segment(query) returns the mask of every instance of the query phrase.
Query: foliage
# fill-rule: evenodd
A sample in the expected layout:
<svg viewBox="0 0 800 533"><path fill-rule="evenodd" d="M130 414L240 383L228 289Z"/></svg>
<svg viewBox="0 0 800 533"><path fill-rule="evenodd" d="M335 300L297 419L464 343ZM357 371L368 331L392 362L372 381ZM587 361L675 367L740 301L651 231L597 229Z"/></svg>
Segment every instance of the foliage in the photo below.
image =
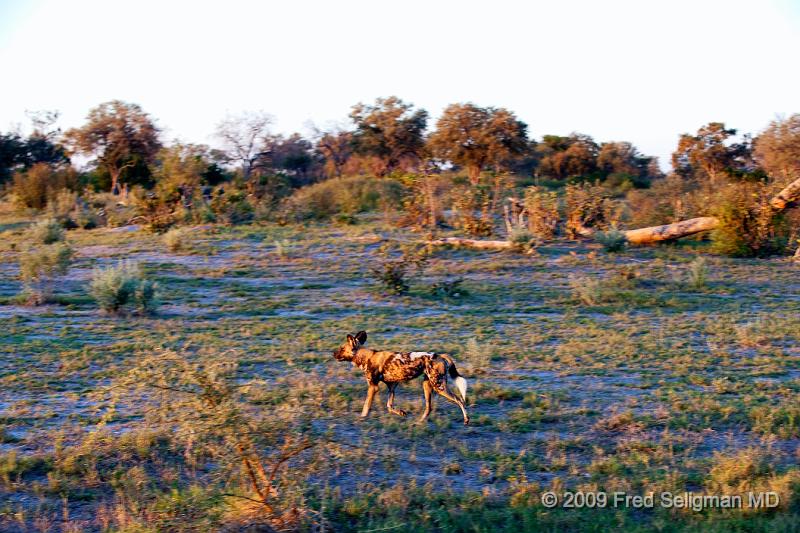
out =
<svg viewBox="0 0 800 533"><path fill-rule="evenodd" d="M556 235L560 218L558 194L555 192L548 192L539 187L534 186L526 188L524 199L524 208L528 223L528 229L530 233L539 238L544 240L551 239Z"/></svg>
<svg viewBox="0 0 800 533"><path fill-rule="evenodd" d="M694 289L702 289L706 287L708 275L708 268L707 261L704 257L698 256L689 265L687 272L687 282L690 287Z"/></svg>
<svg viewBox="0 0 800 533"><path fill-rule="evenodd" d="M428 252L426 248L417 245L401 246L387 244L380 247L378 257L374 260L370 270L372 277L378 281L380 285L386 292L396 295L402 295L407 293L410 287L408 277L413 273L420 274L428 261Z"/></svg>
<svg viewBox="0 0 800 533"><path fill-rule="evenodd" d="M769 203L775 189L763 183L732 183L721 188L711 208L712 214L720 219L721 223L720 227L713 231L711 236L714 252L735 257L765 257L771 255L786 253L791 233L785 214L775 211Z"/></svg>
<svg viewBox="0 0 800 533"><path fill-rule="evenodd" d="M232 225L248 223L253 220L255 208L247 196L246 192L233 186L220 185L216 188L212 194L210 205L216 221L220 223Z"/></svg>
<svg viewBox="0 0 800 533"><path fill-rule="evenodd" d="M174 252L184 251L187 249L189 232L183 228L173 228L164 233L162 238L168 250Z"/></svg>
<svg viewBox="0 0 800 533"><path fill-rule="evenodd" d="M532 233L525 228L514 228L508 236L508 240L513 246L515 250L525 253L531 252L536 247L537 239Z"/></svg>
<svg viewBox="0 0 800 533"><path fill-rule="evenodd" d="M586 228L595 228L603 230L616 225L621 215L618 205L609 198L609 193L601 184L580 183L578 184L568 184L565 191L566 229L568 236L575 238Z"/></svg>
<svg viewBox="0 0 800 533"><path fill-rule="evenodd" d="M90 293L102 310L108 313L118 314L124 311L127 307L131 307L140 314L148 314L154 311L157 305L157 284L145 278L144 274L138 264L122 261L115 266L94 269L90 285Z"/></svg>
<svg viewBox="0 0 800 533"><path fill-rule="evenodd" d="M504 162L523 153L527 148L527 125L517 119L513 113L503 108L483 108L470 103L464 104L452 104L445 109L437 122L436 129L429 139L430 150L438 158L466 168L471 184L477 185L481 172L490 167L497 171Z"/></svg>
<svg viewBox="0 0 800 533"><path fill-rule="evenodd" d="M431 287L431 294L434 296L444 298L460 298L467 295L468 291L462 287L465 278L457 278L445 280L434 283Z"/></svg>
<svg viewBox="0 0 800 533"><path fill-rule="evenodd" d="M607 231L599 231L594 234L595 241L601 244L605 252L610 253L616 253L624 250L627 245L627 239L624 232L622 232L614 228L612 228Z"/></svg>
<svg viewBox="0 0 800 533"><path fill-rule="evenodd" d="M678 146L672 157L672 165L678 175L697 180L707 180L715 184L724 178L743 177L753 174L756 169L753 160L749 137L745 137L742 142L732 144L731 140L737 133L737 129L727 128L724 123L712 122L699 129L696 135L682 134Z"/></svg>
<svg viewBox="0 0 800 533"><path fill-rule="evenodd" d="M406 103L394 95L387 98L378 98L374 105L357 104L352 108L350 116L356 128L352 135L353 144L357 153L378 157L384 166L378 174L384 175L397 169L406 158L418 159L424 146L424 133L427 123L428 113L424 110L414 110L412 104Z"/></svg>
<svg viewBox="0 0 800 533"><path fill-rule="evenodd" d="M510 175L504 173L497 173L487 176L482 176L477 185L466 185L454 192L455 198L453 205L455 215L454 225L469 235L474 236L490 236L494 231L494 219L504 198L510 189L511 185Z"/></svg>
<svg viewBox="0 0 800 533"><path fill-rule="evenodd" d="M766 129L755 139L754 156L764 171L781 185L786 185L800 177L800 114L794 114L785 119L779 119L772 121Z"/></svg>
<svg viewBox="0 0 800 533"><path fill-rule="evenodd" d="M400 182L390 179L379 179L362 176L344 178L334 178L299 189L285 201L283 211L288 219L297 221L329 218L337 214L353 214L374 210L382 205L399 206L406 191Z"/></svg>
<svg viewBox="0 0 800 533"><path fill-rule="evenodd" d="M38 221L31 226L27 232L29 242L37 244L51 244L56 242L60 242L64 240L64 228L58 221L52 218L47 218Z"/></svg>
<svg viewBox="0 0 800 533"><path fill-rule="evenodd" d="M64 169L55 168L45 163L36 163L27 170L18 172L14 176L11 191L18 207L25 208L42 209L62 190L75 188L77 184L77 176L74 170L70 168Z"/></svg>
<svg viewBox="0 0 800 533"><path fill-rule="evenodd" d="M71 247L65 243L60 242L55 244L49 244L23 252L19 258L20 277L23 281L25 294L30 305L39 305L51 301L56 281L68 271L74 253Z"/></svg>
<svg viewBox="0 0 800 533"><path fill-rule="evenodd" d="M146 401L153 407L147 410L146 421L149 428L156 428L170 436L174 446L183 451L186 464L192 469L211 461L222 485L228 488L226 496L257 504L250 507L252 516L266 518L267 524L288 526L286 520L297 520L287 511L292 502L282 492L288 488L284 475L291 477L291 471L286 468L289 462L316 445L306 437L292 437L300 426L277 416L257 416L261 410L253 410L252 398L268 393L260 381L242 381L237 370L241 354L229 352L217 353L211 350L198 351L161 349L138 357L133 368L115 380L108 389L106 418L112 417L118 403L132 396ZM188 413L188 416L175 416L176 413Z"/></svg>
<svg viewBox="0 0 800 533"><path fill-rule="evenodd" d="M161 146L159 138L159 130L146 112L138 105L115 100L98 105L90 111L85 125L80 128L69 130L65 135L76 151L94 157L97 165L110 174L112 192L117 193L124 180L133 183L147 182L150 178L148 164L152 163Z"/></svg>

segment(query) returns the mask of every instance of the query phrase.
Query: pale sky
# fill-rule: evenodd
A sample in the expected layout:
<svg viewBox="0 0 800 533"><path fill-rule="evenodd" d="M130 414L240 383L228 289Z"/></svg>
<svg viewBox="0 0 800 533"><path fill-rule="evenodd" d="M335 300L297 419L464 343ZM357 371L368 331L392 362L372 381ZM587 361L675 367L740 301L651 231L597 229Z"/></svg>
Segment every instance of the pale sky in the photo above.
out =
<svg viewBox="0 0 800 533"><path fill-rule="evenodd" d="M530 135L588 133L598 141L623 140L634 142L644 154L659 156L664 167L681 133L694 131L709 121L721 121L744 132L757 132L777 116L800 112L800 4L799 0L539 1L382 1L314 0L193 2L136 0L0 0L0 132L27 122L25 110L60 110L62 129L80 125L91 107L114 98L139 104L158 121L166 140L213 144L214 125L228 113L263 109L276 117L274 132L308 132L307 124L345 120L352 104L394 94L431 112L431 126L447 103L463 102L506 107L529 125Z"/></svg>

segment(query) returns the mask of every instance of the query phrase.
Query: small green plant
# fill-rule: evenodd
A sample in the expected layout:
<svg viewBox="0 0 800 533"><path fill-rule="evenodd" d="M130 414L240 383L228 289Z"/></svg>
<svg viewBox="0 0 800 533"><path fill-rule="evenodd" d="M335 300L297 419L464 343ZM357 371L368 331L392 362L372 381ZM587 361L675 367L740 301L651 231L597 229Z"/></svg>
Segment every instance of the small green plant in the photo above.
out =
<svg viewBox="0 0 800 533"><path fill-rule="evenodd" d="M20 275L24 285L23 293L27 298L27 303L31 305L38 305L46 303L52 300L56 280L67 273L73 256L73 251L66 243L57 243L40 247L23 253L19 258Z"/></svg>
<svg viewBox="0 0 800 533"><path fill-rule="evenodd" d="M164 233L162 238L164 243L169 251L176 252L185 251L188 246L188 232L182 228L173 228Z"/></svg>
<svg viewBox="0 0 800 533"><path fill-rule="evenodd" d="M708 269L707 262L704 257L698 257L690 263L687 272L687 282L690 287L694 289L701 289L707 286Z"/></svg>
<svg viewBox="0 0 800 533"><path fill-rule="evenodd" d="M48 245L54 243L64 241L64 228L55 218L47 218L39 221L31 226L29 230L28 235L31 243Z"/></svg>
<svg viewBox="0 0 800 533"><path fill-rule="evenodd" d="M569 285L574 298L585 305L590 306L598 305L603 299L603 290L601 281L596 278L592 278L584 276L570 276Z"/></svg>
<svg viewBox="0 0 800 533"><path fill-rule="evenodd" d="M390 294L399 295L406 294L409 289L408 278L413 269L419 275L426 264L428 257L427 249L417 247L400 247L400 256L391 246L383 245L379 251L380 258L371 269L372 277L376 279L384 290Z"/></svg>
<svg viewBox="0 0 800 533"><path fill-rule="evenodd" d="M532 252L536 246L536 238L528 229L519 227L513 229L508 238L514 249L519 252L528 253Z"/></svg>
<svg viewBox="0 0 800 533"><path fill-rule="evenodd" d="M461 278L455 278L457 279L445 280L435 283L431 287L431 293L433 296L447 298L459 298L468 294L466 290L461 286L465 279Z"/></svg>
<svg viewBox="0 0 800 533"><path fill-rule="evenodd" d="M486 371L490 365L492 354L488 346L482 346L475 337L472 337L467 340L464 353L464 360L470 367L471 371L476 372Z"/></svg>
<svg viewBox="0 0 800 533"><path fill-rule="evenodd" d="M294 256L296 251L297 245L287 239L280 240L274 240L274 252L278 257L282 259L286 259L290 258Z"/></svg>
<svg viewBox="0 0 800 533"><path fill-rule="evenodd" d="M116 266L95 269L90 284L90 293L102 310L108 313L117 314L123 311L130 304L139 314L147 314L153 312L157 305L157 284L146 279L139 265L122 261Z"/></svg>
<svg viewBox="0 0 800 533"><path fill-rule="evenodd" d="M605 252L610 253L615 253L623 251L627 245L627 239L624 233L616 229L609 229L611 230L597 232L594 237L596 242L602 245Z"/></svg>

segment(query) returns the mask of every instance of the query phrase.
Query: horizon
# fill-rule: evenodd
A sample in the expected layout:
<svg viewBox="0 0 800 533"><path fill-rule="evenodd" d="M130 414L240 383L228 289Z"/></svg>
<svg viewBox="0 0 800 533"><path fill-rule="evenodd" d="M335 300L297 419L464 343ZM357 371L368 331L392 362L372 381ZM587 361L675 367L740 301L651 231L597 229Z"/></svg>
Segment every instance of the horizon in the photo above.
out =
<svg viewBox="0 0 800 533"><path fill-rule="evenodd" d="M212 3L158 5L153 2L104 4L96 1L64 4L48 0L0 3L0 61L15 76L0 104L0 131L27 124L26 111L59 110L58 126L65 130L82 124L91 107L113 99L139 104L162 128L162 139L216 146L213 129L226 115L263 109L275 117L272 133L310 135L310 126L346 121L351 105L393 95L428 111L430 132L445 105L462 102L507 108L528 125L530 138L579 132L591 135L597 142L630 141L645 155L656 156L665 171L680 136L715 120L744 133L756 134L777 117L799 111L793 92L800 82L791 54L800 44L800 8L785 0L756 5L745 2L665 3L642 5L629 1L525 6L503 2L483 11L480 3L404 4L401 11L357 1L334 5L311 1L282 5L255 5L235 1L216 13ZM120 39L119 35L145 35L147 39ZM595 57L586 62L588 46ZM54 49L62 54L53 62Z"/></svg>

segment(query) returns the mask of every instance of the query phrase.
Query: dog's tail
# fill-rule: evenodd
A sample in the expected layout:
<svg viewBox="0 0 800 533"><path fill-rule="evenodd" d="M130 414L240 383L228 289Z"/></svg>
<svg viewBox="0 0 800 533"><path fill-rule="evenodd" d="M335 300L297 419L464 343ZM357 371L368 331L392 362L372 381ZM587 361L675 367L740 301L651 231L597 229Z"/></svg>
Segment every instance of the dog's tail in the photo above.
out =
<svg viewBox="0 0 800 533"><path fill-rule="evenodd" d="M455 362L451 360L449 367L449 373L450 377L454 379L454 385L458 390L460 394L462 401L466 402L467 384L467 380L459 374L456 367Z"/></svg>

